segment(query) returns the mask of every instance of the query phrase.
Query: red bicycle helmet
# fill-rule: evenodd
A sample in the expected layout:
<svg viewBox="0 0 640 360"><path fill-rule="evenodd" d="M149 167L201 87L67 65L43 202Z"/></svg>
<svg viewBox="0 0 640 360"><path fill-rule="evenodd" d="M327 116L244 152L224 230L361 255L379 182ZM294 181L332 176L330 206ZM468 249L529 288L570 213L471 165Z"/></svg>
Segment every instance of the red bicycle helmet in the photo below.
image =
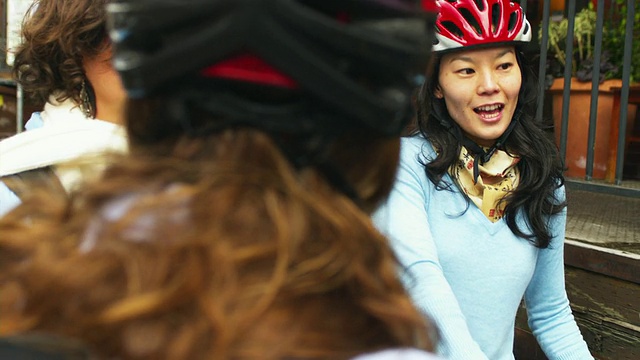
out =
<svg viewBox="0 0 640 360"><path fill-rule="evenodd" d="M432 49L437 52L449 51L472 46L483 46L503 43L518 42L530 42L532 34L531 27L520 5L509 0L435 0L439 8L439 13L436 23L436 41Z"/></svg>

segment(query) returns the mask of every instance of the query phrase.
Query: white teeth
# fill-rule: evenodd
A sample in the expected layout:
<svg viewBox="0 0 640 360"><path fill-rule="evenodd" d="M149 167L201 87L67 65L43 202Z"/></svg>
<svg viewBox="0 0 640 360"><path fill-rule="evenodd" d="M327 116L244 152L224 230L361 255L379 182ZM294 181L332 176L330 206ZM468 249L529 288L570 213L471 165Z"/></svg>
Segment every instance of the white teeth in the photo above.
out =
<svg viewBox="0 0 640 360"><path fill-rule="evenodd" d="M495 104L493 105L481 106L477 108L477 110L482 111L488 111L486 112L494 111L498 110L502 106Z"/></svg>

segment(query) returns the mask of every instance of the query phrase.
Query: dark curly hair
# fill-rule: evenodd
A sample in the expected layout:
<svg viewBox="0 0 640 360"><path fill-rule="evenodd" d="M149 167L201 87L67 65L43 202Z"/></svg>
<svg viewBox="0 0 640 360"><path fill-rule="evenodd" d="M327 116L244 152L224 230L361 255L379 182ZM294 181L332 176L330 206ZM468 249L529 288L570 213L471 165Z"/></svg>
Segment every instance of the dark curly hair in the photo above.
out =
<svg viewBox="0 0 640 360"><path fill-rule="evenodd" d="M518 108L521 115L508 138L504 146L510 153L518 155L521 159L517 166L521 175L518 187L506 196L505 219L509 227L514 234L532 241L538 247L547 248L552 236L547 225L547 216L560 213L567 203L555 197L555 190L564 184L563 164L556 147L541 124L534 119L537 100L536 77L521 50L516 46L516 58L522 74L522 86L519 93ZM418 129L413 132L420 133L431 142L438 151L437 157L425 164L425 172L430 181L440 189L449 189L452 184L445 183L443 178L452 164L457 161L461 145L449 127L442 124L434 114L443 114L447 121L456 124L449 116L443 99L435 99L434 92L437 87L441 56L436 56L434 60L434 76L424 83L418 96ZM517 215L521 210L528 223L528 229L519 228L516 221Z"/></svg>
<svg viewBox="0 0 640 360"><path fill-rule="evenodd" d="M60 102L71 98L78 104L82 103L80 92L83 84L86 79L83 68L83 59L91 59L106 49L110 45L106 28L106 17L105 6L110 0L36 0L31 6L23 23L21 32L23 43L16 49L13 72L15 78L36 105L43 106L52 94L57 95L56 100ZM90 92L91 85L87 84Z"/></svg>

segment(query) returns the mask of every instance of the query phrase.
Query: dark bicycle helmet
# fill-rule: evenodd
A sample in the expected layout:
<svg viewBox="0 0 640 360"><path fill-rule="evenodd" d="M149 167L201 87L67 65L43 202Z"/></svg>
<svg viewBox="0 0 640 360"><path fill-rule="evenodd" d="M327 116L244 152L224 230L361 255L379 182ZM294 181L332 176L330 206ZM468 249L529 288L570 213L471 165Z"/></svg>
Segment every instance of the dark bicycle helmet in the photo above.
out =
<svg viewBox="0 0 640 360"><path fill-rule="evenodd" d="M529 42L531 38L531 28L520 5L508 0L435 0L440 12L436 24L436 41L432 49L437 52L442 52L471 47L493 45L502 43L523 42Z"/></svg>
<svg viewBox="0 0 640 360"><path fill-rule="evenodd" d="M333 118L343 126L363 126L380 134L398 135L412 115L411 100L415 88L423 78L432 42L436 8L433 0L123 0L108 5L110 33L115 47L114 63L131 98L144 98L171 88L173 83L193 79L217 80L208 85L219 92L203 100L209 110L252 124L270 128L307 129L328 118ZM237 97L233 99L224 96L229 80L258 88L270 87L303 94L327 110L328 116L311 118L302 116L298 107L256 106Z"/></svg>

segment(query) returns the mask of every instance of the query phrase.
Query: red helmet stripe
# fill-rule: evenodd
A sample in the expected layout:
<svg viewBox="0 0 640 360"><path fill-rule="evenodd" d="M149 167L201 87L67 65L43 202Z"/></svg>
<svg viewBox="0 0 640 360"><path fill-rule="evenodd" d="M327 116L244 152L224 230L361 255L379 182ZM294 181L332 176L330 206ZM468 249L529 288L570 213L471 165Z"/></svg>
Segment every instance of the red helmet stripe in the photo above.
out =
<svg viewBox="0 0 640 360"><path fill-rule="evenodd" d="M255 55L249 54L243 54L220 62L210 66L201 71L201 75L205 77L213 77L244 81L268 85L293 89L298 88L298 84L294 79L279 71Z"/></svg>

